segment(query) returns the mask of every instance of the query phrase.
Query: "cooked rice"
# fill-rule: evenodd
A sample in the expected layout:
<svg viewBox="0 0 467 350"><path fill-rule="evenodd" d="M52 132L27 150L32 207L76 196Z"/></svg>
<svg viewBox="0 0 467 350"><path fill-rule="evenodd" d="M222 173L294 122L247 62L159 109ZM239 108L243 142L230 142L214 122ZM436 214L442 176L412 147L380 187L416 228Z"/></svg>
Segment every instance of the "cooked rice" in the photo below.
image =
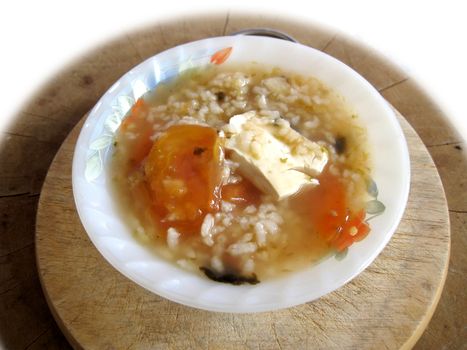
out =
<svg viewBox="0 0 467 350"><path fill-rule="evenodd" d="M246 72L230 71L221 71L208 80L186 81L181 89L176 89L152 106L147 118L151 122L158 120L164 123L154 123L154 132L151 139L155 140L172 125L182 124L210 125L220 130L219 137L224 138L230 126L225 126L233 115L253 111L262 116L276 119L300 132L306 137L316 139L320 146L328 148L331 165L328 170L335 175L341 175L338 164L346 166L341 174L350 183L347 189L358 206L363 188L365 169L352 169L352 164L367 164L364 147L356 142L349 144L353 151L345 155L337 153L335 147L337 129L342 128L342 121L352 114L346 105L326 89L315 79L304 79L286 77L273 71L258 76L247 70ZM282 260L285 270L288 260L293 261L286 253L290 248L301 249L300 245L291 245L297 238L306 235L308 229L288 206L287 202L276 202L264 194L259 205L249 205L239 211L234 203L222 200L219 213L208 213L204 216L199 233L200 245L195 245L196 238L188 238L186 244L174 227L167 228L165 243L177 264L185 269L196 270L202 260L204 265L220 273L228 271L225 257L238 259L240 271L246 274L256 273L259 267L264 276L277 274L282 267ZM239 164L223 158L222 184L237 184L243 179L237 172ZM253 135L245 131L241 141L249 146L253 155L259 158L264 150L262 145L253 140ZM364 139L364 132L358 128L348 129L350 140ZM281 127L280 136L291 143L297 136ZM299 144L293 151L300 155L309 151ZM129 129L124 133L130 140L137 136ZM166 217L167 221L178 219L174 217ZM190 190L180 186L180 191ZM297 232L289 230L295 226ZM169 182L168 186L177 185Z"/></svg>

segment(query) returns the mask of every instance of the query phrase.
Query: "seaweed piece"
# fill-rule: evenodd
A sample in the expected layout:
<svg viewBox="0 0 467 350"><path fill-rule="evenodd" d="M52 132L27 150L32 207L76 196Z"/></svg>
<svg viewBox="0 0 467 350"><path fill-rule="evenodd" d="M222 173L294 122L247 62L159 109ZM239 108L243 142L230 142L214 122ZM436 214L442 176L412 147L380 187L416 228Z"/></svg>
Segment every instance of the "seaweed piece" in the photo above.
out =
<svg viewBox="0 0 467 350"><path fill-rule="evenodd" d="M336 136L335 144L334 146L336 151L339 155L344 153L346 150L347 145L346 138L342 136L338 136L337 138Z"/></svg>
<svg viewBox="0 0 467 350"><path fill-rule="evenodd" d="M233 273L226 273L224 274L215 272L209 268L205 267L200 267L200 270L204 272L207 277L212 280L217 282L228 283L235 285L240 285L246 283L252 284L253 285L261 282L257 279L256 273L249 276L244 276Z"/></svg>
<svg viewBox="0 0 467 350"><path fill-rule="evenodd" d="M199 147L195 147L193 151L193 154L196 155L200 155L207 150L206 149L206 148Z"/></svg>
<svg viewBox="0 0 467 350"><path fill-rule="evenodd" d="M218 92L215 93L215 94L217 98L218 103L219 102L223 102L224 101L226 96L224 92L220 91Z"/></svg>

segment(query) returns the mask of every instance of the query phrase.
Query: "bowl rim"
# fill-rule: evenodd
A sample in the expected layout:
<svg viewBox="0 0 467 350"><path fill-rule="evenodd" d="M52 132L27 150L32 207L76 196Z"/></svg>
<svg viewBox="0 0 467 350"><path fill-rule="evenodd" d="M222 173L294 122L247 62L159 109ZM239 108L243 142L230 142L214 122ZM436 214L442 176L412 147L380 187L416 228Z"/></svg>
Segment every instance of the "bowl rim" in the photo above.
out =
<svg viewBox="0 0 467 350"><path fill-rule="evenodd" d="M84 129L88 127L98 108L105 104L106 100L119 83L125 80L162 55L175 52L181 48L199 45L207 41L221 41L227 38L231 39L234 36L219 36L193 41L175 46L151 56L132 68L118 79L100 98L87 117L76 143L73 155L72 174L72 180L73 194L77 211L86 233L98 251L116 270L135 283L160 296L184 305L211 311L242 313L247 312L259 312L270 311L294 306L317 299L343 286L357 276L370 265L387 245L397 228L401 220L407 204L410 187L410 158L406 140L395 114L389 104L369 82L353 69L330 55L301 43L290 42L280 39L264 37L236 36L237 40L244 40L280 42L284 45L297 45L318 55L345 67L348 73L368 90L374 99L380 103L382 108L386 110L385 118L391 123L398 137L398 141L402 144L403 153L400 154L405 165L406 176L407 180L404 186L402 197L400 198L403 205L399 208L396 219L392 221L392 225L385 236L385 240L372 253L365 263L360 265L351 276L337 286L332 286L326 289L316 298L304 300L298 299L292 301L276 303L263 303L256 307L251 306L245 311L234 302L231 307L212 305L204 305L192 304L172 293L168 294L160 291L156 292L152 286L137 278L121 267L106 250L102 248L97 240L89 231L85 224L84 214L81 208L81 204L77 196L79 189L76 180L78 176L78 164L80 160L78 156L78 145L83 141ZM230 286L234 288L241 288L241 286Z"/></svg>

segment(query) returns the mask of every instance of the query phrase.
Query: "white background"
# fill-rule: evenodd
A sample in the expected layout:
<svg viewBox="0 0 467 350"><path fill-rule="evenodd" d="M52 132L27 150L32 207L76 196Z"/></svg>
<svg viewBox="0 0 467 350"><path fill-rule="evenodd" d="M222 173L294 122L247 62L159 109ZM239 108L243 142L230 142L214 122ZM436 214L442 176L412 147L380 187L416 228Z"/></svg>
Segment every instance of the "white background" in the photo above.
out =
<svg viewBox="0 0 467 350"><path fill-rule="evenodd" d="M136 28L178 15L228 9L237 10L246 10L256 13L283 14L324 24L336 28L373 47L398 64L421 83L447 114L463 136L467 140L467 120L466 111L467 91L465 84L467 77L467 21L463 1L411 1L407 0L367 1L338 1L334 0L306 1L282 0L256 1L199 1L163 0L92 1L84 0L74 2L42 0L38 1L11 1L0 8L0 41L1 45L0 62L0 129L8 123L13 115L30 96L62 67L100 43Z"/></svg>

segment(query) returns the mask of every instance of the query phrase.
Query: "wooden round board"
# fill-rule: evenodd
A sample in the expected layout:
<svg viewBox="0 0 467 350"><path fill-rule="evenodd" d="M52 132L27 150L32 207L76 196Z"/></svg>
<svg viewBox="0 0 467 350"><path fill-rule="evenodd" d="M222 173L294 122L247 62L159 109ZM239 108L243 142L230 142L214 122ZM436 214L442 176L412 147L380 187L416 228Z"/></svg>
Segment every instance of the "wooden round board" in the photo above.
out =
<svg viewBox="0 0 467 350"><path fill-rule="evenodd" d="M442 185L433 161L419 137L399 113L399 120L406 136L411 157L411 187L408 205L401 223L387 247L368 268L348 284L314 302L279 311L255 314L233 314L208 312L179 305L151 293L127 279L108 264L91 243L81 224L74 205L71 181L71 166L74 146L83 122L77 125L65 141L53 162L42 190L37 216L36 249L38 268L43 288L50 307L60 327L74 348L119 349L265 348L382 349L411 348L419 338L431 318L440 296L446 276L450 249L450 232L448 210Z"/></svg>

